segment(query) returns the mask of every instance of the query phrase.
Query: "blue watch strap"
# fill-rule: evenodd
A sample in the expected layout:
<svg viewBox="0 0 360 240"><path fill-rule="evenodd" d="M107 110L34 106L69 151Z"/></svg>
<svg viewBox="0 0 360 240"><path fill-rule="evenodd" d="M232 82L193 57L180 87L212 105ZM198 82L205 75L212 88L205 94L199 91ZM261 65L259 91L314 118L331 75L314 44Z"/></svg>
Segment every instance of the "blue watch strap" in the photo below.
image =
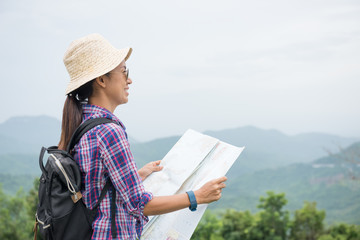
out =
<svg viewBox="0 0 360 240"><path fill-rule="evenodd" d="M187 191L186 194L187 192L190 201L190 205L189 209L192 211L196 211L197 205L197 203L195 195L193 191Z"/></svg>

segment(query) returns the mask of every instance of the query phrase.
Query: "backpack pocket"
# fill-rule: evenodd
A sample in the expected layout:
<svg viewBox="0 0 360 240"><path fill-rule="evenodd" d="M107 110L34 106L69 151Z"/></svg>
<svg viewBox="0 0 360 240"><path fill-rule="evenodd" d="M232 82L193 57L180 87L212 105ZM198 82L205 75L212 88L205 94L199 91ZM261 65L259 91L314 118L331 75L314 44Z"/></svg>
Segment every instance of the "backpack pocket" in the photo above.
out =
<svg viewBox="0 0 360 240"><path fill-rule="evenodd" d="M51 230L53 236L55 240L61 239L74 240L82 239L86 240L87 239L91 239L92 233L92 223L88 216L90 216L90 210L86 208L86 207L82 200L80 200L74 204L73 209L66 214L61 217L55 218L52 219Z"/></svg>

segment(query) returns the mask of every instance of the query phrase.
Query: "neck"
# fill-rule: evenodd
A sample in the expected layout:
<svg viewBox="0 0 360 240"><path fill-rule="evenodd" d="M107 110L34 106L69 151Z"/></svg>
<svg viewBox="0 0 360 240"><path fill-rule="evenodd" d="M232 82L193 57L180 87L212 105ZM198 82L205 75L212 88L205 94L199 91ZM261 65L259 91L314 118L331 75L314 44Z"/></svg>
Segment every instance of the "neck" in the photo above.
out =
<svg viewBox="0 0 360 240"><path fill-rule="evenodd" d="M115 112L116 106L113 106L110 102L106 97L94 96L93 96L89 98L89 104L96 105L106 109L113 113Z"/></svg>

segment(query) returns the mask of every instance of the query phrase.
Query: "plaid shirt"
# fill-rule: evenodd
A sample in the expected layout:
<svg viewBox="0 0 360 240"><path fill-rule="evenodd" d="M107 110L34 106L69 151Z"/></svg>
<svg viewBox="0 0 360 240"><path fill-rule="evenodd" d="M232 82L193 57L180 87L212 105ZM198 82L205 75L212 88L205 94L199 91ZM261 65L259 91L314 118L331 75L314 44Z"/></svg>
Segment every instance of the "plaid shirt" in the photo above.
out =
<svg viewBox="0 0 360 240"><path fill-rule="evenodd" d="M83 105L83 120L104 117L114 120L120 124L110 123L99 125L88 131L74 148L74 158L79 165L82 173L82 188L83 200L87 206L92 209L100 197L100 194L109 176L117 192L116 203L116 223L117 239L135 239L140 237L143 226L147 223L149 217L143 216L143 211L144 207L153 197L151 193L145 192L140 176L138 174L136 165L133 159L124 126L116 116L106 109L93 105ZM112 239L111 232L110 203L110 193L108 192L101 203L92 226L94 231L91 239Z"/></svg>

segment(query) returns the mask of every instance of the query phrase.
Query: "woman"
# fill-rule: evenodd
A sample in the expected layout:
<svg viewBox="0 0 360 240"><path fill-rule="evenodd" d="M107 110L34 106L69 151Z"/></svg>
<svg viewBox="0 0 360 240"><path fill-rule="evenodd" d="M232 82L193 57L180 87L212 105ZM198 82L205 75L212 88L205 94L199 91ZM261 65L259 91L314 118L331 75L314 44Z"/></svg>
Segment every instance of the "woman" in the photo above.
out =
<svg viewBox="0 0 360 240"><path fill-rule="evenodd" d="M117 106L128 102L129 86L132 82L125 62L131 54L132 48L127 48L118 50L99 34L91 34L72 42L64 56L64 63L70 76L70 80L66 92L67 97L64 105L61 138L59 144L59 149L65 149L75 129L85 120L103 117L111 119L114 123L102 124L88 131L81 139L72 151L74 158L79 165L82 173L82 189L83 199L88 208L92 209L97 201L106 182L110 179L116 190L116 212L115 223L116 239L135 239L140 237L143 226L148 220L147 216L167 213L188 207L193 208L198 204L216 202L221 196L221 191L225 186L226 176L209 182L196 191L169 196L154 196L145 190L141 181L153 172L161 170L160 161L149 163L138 171L133 159L124 126L120 120L113 114ZM93 223L93 234L92 239L113 239L111 233L110 195L108 192L101 203Z"/></svg>

